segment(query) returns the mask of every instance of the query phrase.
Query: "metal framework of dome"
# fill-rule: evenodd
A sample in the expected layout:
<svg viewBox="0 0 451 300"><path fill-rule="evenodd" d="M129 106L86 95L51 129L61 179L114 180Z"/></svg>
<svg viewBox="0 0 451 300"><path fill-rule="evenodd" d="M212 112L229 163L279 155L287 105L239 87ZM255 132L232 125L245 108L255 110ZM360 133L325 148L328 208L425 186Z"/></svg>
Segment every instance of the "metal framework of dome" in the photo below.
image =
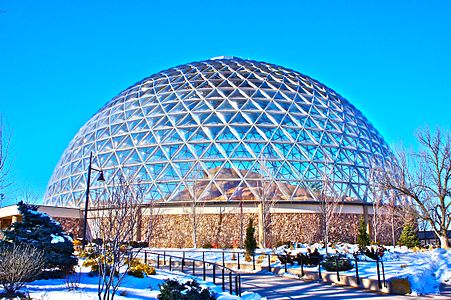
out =
<svg viewBox="0 0 451 300"><path fill-rule="evenodd" d="M93 152L95 166L104 170L107 188L119 175L137 182L143 187L147 201L188 201L193 198L211 201L257 200L265 181L275 186L277 200L302 200L316 198L316 190L323 184L326 177L336 192L344 198L370 202L370 165L375 164L386 170L391 168L391 151L377 131L353 105L334 91L315 80L295 71L271 64L236 58L223 57L182 65L155 74L126 89L100 109L80 130L64 152L51 177L44 200L46 204L79 207L84 201L89 154ZM105 195L106 186L93 181L91 185L92 197Z"/></svg>

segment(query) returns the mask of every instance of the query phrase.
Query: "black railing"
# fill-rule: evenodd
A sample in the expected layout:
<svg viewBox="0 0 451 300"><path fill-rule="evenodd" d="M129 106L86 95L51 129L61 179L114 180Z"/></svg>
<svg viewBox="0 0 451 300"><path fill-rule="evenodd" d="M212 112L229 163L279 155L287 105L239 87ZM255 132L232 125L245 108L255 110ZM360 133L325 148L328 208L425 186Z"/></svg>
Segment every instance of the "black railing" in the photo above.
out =
<svg viewBox="0 0 451 300"><path fill-rule="evenodd" d="M202 259L191 258L186 256L185 253L191 251L153 251L143 250L140 252L144 254L144 261L147 265L152 262L149 258L149 254L157 257L154 261L153 261L157 268L161 269L166 266L171 271L176 268L180 268L182 272L185 272L186 261L192 261L191 267L193 276L196 276L196 262L201 269L201 274L204 281L207 279L207 266L210 266L212 271L211 275L213 284L216 284L216 268L221 269L221 281L223 291L226 291L227 282L228 284L230 294L236 293L234 294L241 296L241 275L234 270L225 266L225 260L223 260L223 265L217 264L217 263L205 260L205 250L202 254ZM166 252L183 252L181 256L171 255ZM163 256L163 264L161 264L161 256ZM166 258L169 258L169 264L166 264L167 260ZM179 261L179 264L174 263ZM228 277L226 274L228 271Z"/></svg>
<svg viewBox="0 0 451 300"><path fill-rule="evenodd" d="M232 261L236 261L237 269L240 270L243 266L240 256L245 257L245 251L215 250L189 250L176 249L172 250L152 250L154 251L143 250L145 262L147 259L147 253L157 255L157 268L160 264L160 256L163 255L163 264L166 265L166 256L176 258L182 260L181 269L183 273L186 259L193 261L193 266L196 261L202 263L203 275L205 279L204 265L216 266L213 269L213 280L216 281L216 268L221 268L223 289L224 291L224 269L238 276L238 286L241 286L240 276L233 269L226 267L226 254L230 254ZM293 265L296 261L301 269L301 277L305 275L304 267L318 267L318 277L322 278L322 263L325 258L321 255L301 255L293 256L286 253L282 254L278 254L262 252L256 252L251 255L252 269L256 271L256 258L260 257L262 261L259 263L262 268L267 268L270 273L273 269L271 258L276 256L283 266L286 273L288 270L288 264ZM380 259L376 260L369 258L363 261L376 263L376 272L379 288L386 287L385 270L383 262ZM354 262L356 283L360 285L361 281L359 270L359 262L363 262L355 256L353 258L347 257L340 257L336 256L336 265L341 260L350 260ZM205 253L214 253L222 255L222 265L215 262L205 260ZM202 253L202 259L199 259L187 257L186 253ZM181 257L173 255L168 255L172 252L177 253L182 253ZM337 280L340 281L340 270L336 271ZM263 258L267 257L267 265L263 266ZM193 275L196 273L193 267ZM238 292L241 292L240 287Z"/></svg>
<svg viewBox="0 0 451 300"><path fill-rule="evenodd" d="M302 278L305 275L304 268L305 265L314 266L318 265L318 275L321 279L321 267L324 257L320 255L317 256L313 255L305 256L301 255L297 255L296 258L288 254L276 254L279 260L283 265L286 273L288 269L287 264L292 264L296 261L301 268L301 274ZM383 262L379 259L375 260L371 259L368 259L363 262L372 262L376 263L376 272L378 283L379 288L386 287L385 270ZM359 261L357 257L352 258L346 257L339 257L338 255L334 257L337 268L336 272L337 280L340 281L340 272L338 266L340 260L350 260L354 262L355 276L357 285L361 283L359 272ZM269 256L274 254L268 254Z"/></svg>

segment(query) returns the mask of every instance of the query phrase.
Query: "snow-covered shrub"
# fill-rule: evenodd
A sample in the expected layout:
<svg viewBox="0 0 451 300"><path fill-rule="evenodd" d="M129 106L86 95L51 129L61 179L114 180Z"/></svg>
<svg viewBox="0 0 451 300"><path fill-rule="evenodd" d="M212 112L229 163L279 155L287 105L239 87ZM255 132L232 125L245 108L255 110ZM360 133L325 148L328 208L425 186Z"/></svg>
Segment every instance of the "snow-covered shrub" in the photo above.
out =
<svg viewBox="0 0 451 300"><path fill-rule="evenodd" d="M386 250L384 247L375 245L371 245L373 246L366 247L363 249L362 250L363 254L370 258L374 260L379 260L383 257Z"/></svg>
<svg viewBox="0 0 451 300"><path fill-rule="evenodd" d="M205 288L200 287L197 281L188 281L184 283L181 283L176 280L167 279L160 287L160 293L158 296L158 300L172 300L176 299L183 300L211 300L215 299L209 290Z"/></svg>
<svg viewBox="0 0 451 300"><path fill-rule="evenodd" d="M37 279L45 265L45 256L43 252L29 245L19 245L13 244L12 246L4 245L0 247L0 284L4 290L4 295L8 297L18 296L17 291L27 282Z"/></svg>
<svg viewBox="0 0 451 300"><path fill-rule="evenodd" d="M353 264L351 260L345 257L335 256L328 256L323 260L322 265L322 267L328 271L347 271L353 269Z"/></svg>
<svg viewBox="0 0 451 300"><path fill-rule="evenodd" d="M4 237L0 244L29 245L43 251L45 258L45 269L55 269L59 270L63 277L69 271L77 264L77 258L73 255L74 249L72 239L68 234L64 232L60 224L44 213L38 212L36 206L28 205L22 202L18 202L18 209L22 216L22 221L12 224L11 229L4 231Z"/></svg>
<svg viewBox="0 0 451 300"><path fill-rule="evenodd" d="M309 266L317 266L320 262L323 256L324 255L320 255L316 248L314 252L302 253L298 253L296 256L296 260L300 266L302 264Z"/></svg>

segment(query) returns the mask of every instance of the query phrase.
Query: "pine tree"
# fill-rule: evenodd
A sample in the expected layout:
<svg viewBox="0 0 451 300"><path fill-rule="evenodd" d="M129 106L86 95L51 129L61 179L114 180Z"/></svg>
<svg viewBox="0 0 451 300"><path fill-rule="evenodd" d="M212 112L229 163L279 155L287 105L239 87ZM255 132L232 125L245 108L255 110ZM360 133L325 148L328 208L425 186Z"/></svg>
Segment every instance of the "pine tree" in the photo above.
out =
<svg viewBox="0 0 451 300"><path fill-rule="evenodd" d="M362 250L366 248L366 246L369 246L371 242L370 237L366 229L366 224L363 218L361 218L359 224L357 240L357 244L359 245L359 249Z"/></svg>
<svg viewBox="0 0 451 300"><path fill-rule="evenodd" d="M249 218L249 220L248 225L246 230L245 245L245 250L247 255L252 255L257 247L257 243L254 235L255 233L255 229L253 225L253 219Z"/></svg>
<svg viewBox="0 0 451 300"><path fill-rule="evenodd" d="M417 247L421 246L420 245L416 230L415 230L413 225L409 222L408 222L404 224L402 232L398 241L398 244L402 246L406 246L410 248Z"/></svg>
<svg viewBox="0 0 451 300"><path fill-rule="evenodd" d="M77 259L73 254L74 250L72 240L63 230L60 224L44 213L38 212L36 206L28 205L22 202L18 202L18 209L22 216L22 221L12 224L11 229L4 232L4 236L1 244L7 244L30 245L45 252L45 268L50 269L57 268L62 271L67 271L73 268L77 263Z"/></svg>

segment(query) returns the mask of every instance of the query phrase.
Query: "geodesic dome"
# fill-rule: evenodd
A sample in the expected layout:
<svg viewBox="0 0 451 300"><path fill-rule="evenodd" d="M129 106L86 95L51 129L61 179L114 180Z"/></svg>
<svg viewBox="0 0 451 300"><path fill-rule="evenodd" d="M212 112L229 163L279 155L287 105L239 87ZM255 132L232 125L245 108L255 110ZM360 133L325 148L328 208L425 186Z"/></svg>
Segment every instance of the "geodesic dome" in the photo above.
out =
<svg viewBox="0 0 451 300"><path fill-rule="evenodd" d="M326 177L337 193L345 199L368 201L370 164L391 171L391 151L377 131L353 105L334 91L308 76L276 65L248 60L222 57L183 65L154 74L126 89L100 109L80 130L64 152L50 180L45 197L46 204L77 207L84 202L89 155L94 154L93 165L105 171L106 186L93 180L91 184L92 197L104 195L107 188L119 175L143 186L147 201L188 201L193 198L208 201L258 200L265 182L271 182L277 200L299 200L314 199Z"/></svg>

